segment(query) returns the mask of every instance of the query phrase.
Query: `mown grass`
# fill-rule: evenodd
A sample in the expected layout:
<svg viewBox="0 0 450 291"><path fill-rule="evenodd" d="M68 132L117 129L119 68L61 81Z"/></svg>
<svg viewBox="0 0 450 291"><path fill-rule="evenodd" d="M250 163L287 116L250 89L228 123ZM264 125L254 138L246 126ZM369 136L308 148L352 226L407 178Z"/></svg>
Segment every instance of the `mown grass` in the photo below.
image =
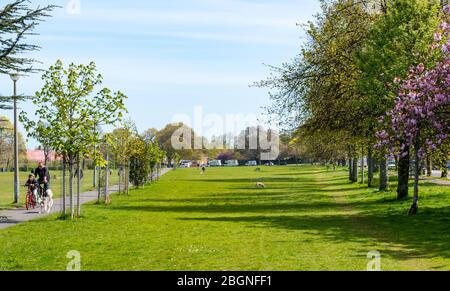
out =
<svg viewBox="0 0 450 291"><path fill-rule="evenodd" d="M14 200L14 178L13 173L0 173L0 209L5 208L12 208L17 206L12 204ZM51 181L51 187L56 197L60 197L61 193L62 185L62 171L51 171L52 180ZM88 191L93 189L93 170L85 170L83 178L81 181L81 189L84 193L84 191ZM20 205L23 205L25 203L26 187L21 187L24 185L28 178L29 173L21 172L20 175L20 191L21 189L20 198ZM110 176L110 184L114 185L118 183L118 175L117 171L113 171L113 172ZM74 186L76 190L76 182L74 182ZM66 185L66 189L68 192L68 185ZM67 175L67 184L68 182L68 173Z"/></svg>
<svg viewBox="0 0 450 291"><path fill-rule="evenodd" d="M80 251L82 270L365 270L368 262L367 253L374 250L381 252L381 266L383 270L450 270L450 188L428 184L422 187L421 210L415 218L406 216L411 201L396 202L394 192L378 192L358 184L348 184L346 171L329 172L320 167L271 167L256 173L253 168L238 168L208 169L206 175L200 175L197 169L179 169L169 173L157 183L142 189L132 191L130 196L114 195L112 206L87 205L84 209L84 218L72 222L58 220L53 216L0 231L0 270L65 270L68 260L65 255L72 250ZM264 181L267 189L255 189L256 181Z"/></svg>

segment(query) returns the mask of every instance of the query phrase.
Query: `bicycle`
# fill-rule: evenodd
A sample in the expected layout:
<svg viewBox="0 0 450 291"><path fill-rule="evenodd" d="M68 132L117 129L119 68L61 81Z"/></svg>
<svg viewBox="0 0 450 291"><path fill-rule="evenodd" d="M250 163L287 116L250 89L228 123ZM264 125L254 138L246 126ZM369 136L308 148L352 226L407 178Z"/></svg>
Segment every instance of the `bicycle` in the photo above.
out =
<svg viewBox="0 0 450 291"><path fill-rule="evenodd" d="M35 191L30 188L32 187L28 187L28 189L26 195L26 200L25 207L26 205L26 210L35 209L37 205L37 196L36 198L33 192Z"/></svg>
<svg viewBox="0 0 450 291"><path fill-rule="evenodd" d="M30 189L32 188L30 187L29 186L27 192L26 196L26 200L25 207L26 205L26 210L35 209L39 206L42 206L42 199L41 199L44 195L44 189L40 184L38 191L37 190L37 194L36 198L33 192L35 191Z"/></svg>

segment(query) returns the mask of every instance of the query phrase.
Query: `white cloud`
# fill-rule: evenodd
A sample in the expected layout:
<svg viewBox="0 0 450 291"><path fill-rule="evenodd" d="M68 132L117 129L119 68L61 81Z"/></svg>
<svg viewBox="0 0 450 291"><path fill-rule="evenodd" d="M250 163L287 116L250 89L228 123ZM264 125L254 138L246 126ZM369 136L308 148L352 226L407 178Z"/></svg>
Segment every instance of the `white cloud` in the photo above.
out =
<svg viewBox="0 0 450 291"><path fill-rule="evenodd" d="M174 31L168 30L166 31L136 31L126 34L127 37L133 36L136 40L141 40L142 38L159 37L185 39L204 41L223 42L241 44L255 44L270 45L293 46L298 47L300 35L300 30L298 35L292 36L271 35L245 34L238 34L219 32L215 33L211 32L189 31ZM99 30L97 31L90 30L89 33L95 32L96 36L83 35L79 32L75 34L49 34L36 36L37 41L70 42L92 42L113 41L117 41L120 37L125 35L125 32L115 31L113 35L110 34L106 31Z"/></svg>
<svg viewBox="0 0 450 291"><path fill-rule="evenodd" d="M261 27L266 28L291 29L299 22L299 18L279 17L250 13L243 11L226 12L208 11L155 11L132 9L101 9L97 10L86 10L81 17L104 21L125 23L125 22L151 24L174 25L206 25L210 27L220 26L237 27L245 26L246 27Z"/></svg>
<svg viewBox="0 0 450 291"><path fill-rule="evenodd" d="M104 72L105 79L112 84L118 84L123 83L128 85L132 84L141 88L151 85L186 86L248 86L253 82L264 78L264 71L255 71L245 70L237 71L223 67L213 68L191 63L172 62L161 62L143 61L129 59L125 62L114 60L103 60L97 61L100 71ZM124 71L125 68L129 68L129 71Z"/></svg>
<svg viewBox="0 0 450 291"><path fill-rule="evenodd" d="M100 39L117 38L124 35L138 37L162 37L249 44L286 45L291 46L298 43L298 38L303 31L297 27L297 23L305 23L311 16L310 9L300 9L303 5L308 8L317 0L305 0L300 4L293 0L275 1L212 0L172 1L162 4L158 2L137 1L130 5L117 5L117 3L99 2L84 2L82 14L76 16L59 13L57 17L61 25L51 30L61 36L55 40L68 41L95 41L91 36L95 35ZM159 3L157 7L154 3Z"/></svg>

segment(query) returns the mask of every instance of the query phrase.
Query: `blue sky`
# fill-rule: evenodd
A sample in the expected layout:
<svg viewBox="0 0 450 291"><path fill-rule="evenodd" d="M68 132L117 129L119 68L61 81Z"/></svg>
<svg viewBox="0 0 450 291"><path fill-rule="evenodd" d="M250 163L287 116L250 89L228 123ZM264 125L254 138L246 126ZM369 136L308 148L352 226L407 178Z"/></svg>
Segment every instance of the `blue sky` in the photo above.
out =
<svg viewBox="0 0 450 291"><path fill-rule="evenodd" d="M114 90L121 90L129 96L127 103L130 115L141 131L151 127L161 128L172 120L175 114L193 114L194 106L201 105L205 113L226 114L261 114L260 107L270 104L265 90L248 86L266 77L269 70L262 64L279 65L297 55L302 42L302 30L296 23L304 23L320 10L318 0L144 0L122 1L90 0L55 0L51 3L62 6L49 20L38 28L39 36L31 37L31 41L41 46L42 50L32 55L43 62L40 68L47 68L58 59L68 62L85 63L95 61L105 80L104 85ZM43 85L38 74L24 78L18 83L19 93L32 94ZM11 95L12 85L9 76L0 76L0 94ZM34 107L22 103L22 109L31 113ZM50 3L49 1L32 1L34 5ZM0 112L3 115L11 116L11 112ZM29 141L30 147L35 146L35 142Z"/></svg>

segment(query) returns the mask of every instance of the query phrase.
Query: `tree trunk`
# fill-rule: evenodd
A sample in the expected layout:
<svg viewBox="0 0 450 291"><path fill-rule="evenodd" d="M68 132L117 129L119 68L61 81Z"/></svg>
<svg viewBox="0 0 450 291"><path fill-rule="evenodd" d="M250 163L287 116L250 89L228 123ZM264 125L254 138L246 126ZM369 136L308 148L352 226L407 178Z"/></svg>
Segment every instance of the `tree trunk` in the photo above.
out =
<svg viewBox="0 0 450 291"><path fill-rule="evenodd" d="M374 171L373 162L374 164L373 157L373 151L372 146L369 146L368 149L368 187L373 187L373 181Z"/></svg>
<svg viewBox="0 0 450 291"><path fill-rule="evenodd" d="M384 191L388 190L389 184L388 172L387 167L387 162L386 158L381 158L380 161L380 174L379 189L380 191Z"/></svg>
<svg viewBox="0 0 450 291"><path fill-rule="evenodd" d="M419 179L421 171L419 154L418 152L420 147L419 142L420 141L416 140L415 151L415 159L414 180L414 198L413 203L409 211L409 215L416 215L418 211L419 205L418 207L419 197Z"/></svg>
<svg viewBox="0 0 450 291"><path fill-rule="evenodd" d="M125 183L126 195L129 195L129 186L130 182L129 175L129 166L125 168Z"/></svg>
<svg viewBox="0 0 450 291"><path fill-rule="evenodd" d="M432 156L430 155L429 156L428 155L426 160L427 164L427 177L431 177L432 175Z"/></svg>
<svg viewBox="0 0 450 291"><path fill-rule="evenodd" d="M80 157L78 154L77 169L77 217L80 217L81 215L80 195L81 189L81 164Z"/></svg>
<svg viewBox="0 0 450 291"><path fill-rule="evenodd" d="M106 168L105 185L105 202L109 201L108 200L109 190L109 156L110 155L106 154Z"/></svg>
<svg viewBox="0 0 450 291"><path fill-rule="evenodd" d="M100 203L101 199L101 179L102 171L101 167L98 167L98 181L97 185L98 199L98 203Z"/></svg>
<svg viewBox="0 0 450 291"><path fill-rule="evenodd" d="M443 171L442 169L441 178L448 178L448 168L445 168Z"/></svg>
<svg viewBox="0 0 450 291"><path fill-rule="evenodd" d="M119 180L119 187L118 191L119 195L121 194L121 190L123 189L121 189L122 177L122 169L121 171L122 167L120 165L119 167L119 174L118 172Z"/></svg>
<svg viewBox="0 0 450 291"><path fill-rule="evenodd" d="M95 190L96 186L96 179L97 171L97 167L95 163L95 162L94 160L93 167L94 165L93 170L93 187ZM94 157L96 156L97 148L96 144L95 146L94 144Z"/></svg>
<svg viewBox="0 0 450 291"><path fill-rule="evenodd" d="M66 164L65 157L62 161L62 194L61 192L62 198L62 211L63 217L65 220L66 214Z"/></svg>
<svg viewBox="0 0 450 291"><path fill-rule="evenodd" d="M409 187L410 165L410 158L409 153L410 151L409 148L405 149L408 155L404 157L400 157L398 161L398 177L397 198L398 200L407 199L409 195Z"/></svg>
<svg viewBox="0 0 450 291"><path fill-rule="evenodd" d="M96 171L97 173L97 168L94 163L93 172L93 187L95 190L96 186L96 178L97 180L96 176L97 177Z"/></svg>
<svg viewBox="0 0 450 291"><path fill-rule="evenodd" d="M365 184L365 164L364 155L363 153L361 160L361 184Z"/></svg>
<svg viewBox="0 0 450 291"><path fill-rule="evenodd" d="M348 170L349 168L349 181L352 182L353 180L353 163L352 159L349 159Z"/></svg>
<svg viewBox="0 0 450 291"><path fill-rule="evenodd" d="M156 167L155 165L155 167L151 167L150 172L150 183L153 183L154 179L154 174Z"/></svg>
<svg viewBox="0 0 450 291"><path fill-rule="evenodd" d="M70 210L70 215L72 220L74 217L74 202L73 198L74 190L73 180L74 176L73 173L74 159L71 157L69 157L69 186Z"/></svg>
<svg viewBox="0 0 450 291"><path fill-rule="evenodd" d="M44 164L47 165L49 158L49 154L48 153L44 151Z"/></svg>
<svg viewBox="0 0 450 291"><path fill-rule="evenodd" d="M354 158L353 160L353 164L352 169L353 169L352 178L352 182L354 183L358 182L358 158Z"/></svg>

